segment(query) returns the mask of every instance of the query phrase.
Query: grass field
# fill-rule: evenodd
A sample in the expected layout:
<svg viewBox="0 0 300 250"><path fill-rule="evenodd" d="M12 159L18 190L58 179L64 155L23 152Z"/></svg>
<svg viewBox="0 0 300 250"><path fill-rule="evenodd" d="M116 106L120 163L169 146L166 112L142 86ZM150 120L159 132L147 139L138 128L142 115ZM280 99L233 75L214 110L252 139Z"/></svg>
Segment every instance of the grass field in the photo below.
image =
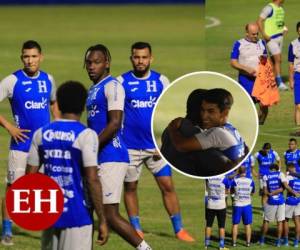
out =
<svg viewBox="0 0 300 250"><path fill-rule="evenodd" d="M206 15L220 19L221 25L206 30L206 46L207 58L206 63L207 69L223 73L234 78L237 78L237 73L234 69L230 68L230 54L233 43L244 36L244 27L246 23L256 20L263 6L270 1L262 0L249 1L245 0L229 0L225 1L213 0L209 0L206 6ZM279 104L271 108L265 125L260 126L258 140L254 150L255 153L259 150L264 142L270 142L275 150L283 157L283 153L287 148L288 139L290 138L289 133L296 130L293 120L293 95L291 91L281 93L281 100ZM296 37L295 26L299 19L298 11L299 9L299 0L289 0L284 3L286 14L286 24L290 31L284 39L283 62L283 75L287 78L288 71L287 58L288 43ZM260 205L260 200L257 193L255 194L253 203L254 209L254 222L253 226L254 232L254 242L260 233L260 228L262 223L262 219ZM275 226L273 223L273 227L270 231L269 244L263 247L254 244L250 249L275 249L274 244ZM230 237L231 217L229 212L226 231ZM243 249L244 239L240 237L238 245L235 249ZM228 247L231 243L228 236ZM217 248L217 244L214 244L213 248ZM243 237L243 229L241 231ZM248 128L251 129L250 125Z"/></svg>
<svg viewBox="0 0 300 250"><path fill-rule="evenodd" d="M21 45L25 40L34 39L41 43L45 55L45 59L42 68L54 76L58 84L66 80L73 79L83 81L88 87L89 81L83 66L83 56L88 46L98 43L102 43L108 46L112 55L112 74L116 76L130 68L129 55L131 43L140 40L145 40L152 44L155 58L153 68L162 72L172 80L187 73L204 69L204 8L198 5L177 6L165 5L153 6L143 5L139 6L131 5L127 6L119 6L41 7L0 7L0 32L1 36L0 45L1 52L0 63L0 79L22 66L19 58ZM181 204L183 219L185 226L198 241L194 244L188 244L180 242L174 238L170 222L163 207L159 191L152 177L148 172L144 171L139 187L141 218L145 233L145 238L151 245L155 249L169 250L198 249L203 240L203 219L201 215L203 211L203 190L201 182L174 173L174 180ZM39 234L15 228L16 235L14 239L15 245L12 249L32 250L40 248ZM0 192L2 196L5 189L4 180L6 172L9 136L4 129L0 129ZM112 232L108 244L101 249L110 250L117 250L133 249ZM0 104L0 114L11 118L9 105L6 100ZM100 249L96 245L93 249ZM122 212L125 216L123 205ZM0 249L4 249L1 245Z"/></svg>

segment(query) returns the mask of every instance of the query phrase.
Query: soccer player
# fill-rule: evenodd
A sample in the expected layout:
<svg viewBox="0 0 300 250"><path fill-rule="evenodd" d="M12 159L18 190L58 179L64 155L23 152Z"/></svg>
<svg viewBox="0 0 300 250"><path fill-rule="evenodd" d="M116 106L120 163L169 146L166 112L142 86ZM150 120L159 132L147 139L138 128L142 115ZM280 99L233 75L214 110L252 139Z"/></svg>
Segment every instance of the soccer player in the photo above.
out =
<svg viewBox="0 0 300 250"><path fill-rule="evenodd" d="M299 243L300 231L300 197L299 199L300 191L300 181L299 177L292 176L291 174L296 172L295 164L291 163L287 163L287 182L291 189L298 194L296 197L294 193L292 193L288 192L286 197L285 206L285 211L284 232L284 238L283 245L288 246L289 244L288 237L289 231L289 227L288 223L289 219L293 219L295 224L295 234L294 247L298 247Z"/></svg>
<svg viewBox="0 0 300 250"><path fill-rule="evenodd" d="M207 249L210 244L210 242L212 231L212 226L216 216L218 221L219 235L219 246L220 250L226 250L229 248L225 248L225 233L226 211L226 194L228 194L230 189L230 185L227 178L224 176L218 177L210 178L206 180L206 188L207 194L205 215L206 219L205 238L205 248Z"/></svg>
<svg viewBox="0 0 300 250"><path fill-rule="evenodd" d="M284 83L281 77L281 65L282 55L281 57L283 42L283 36L286 29L284 25L284 20L285 14L284 10L282 6L284 0L274 0L263 8L257 21L258 26L261 33L264 39L267 44L267 47L271 55L272 59L274 63L274 70L276 82L280 90L288 90L288 87Z"/></svg>
<svg viewBox="0 0 300 250"><path fill-rule="evenodd" d="M267 142L266 144L265 142L261 150L255 154L255 157L258 163L259 173L259 181L260 187L259 194L261 197L261 204L263 209L265 207L264 206L267 200L267 196L264 195L263 188L263 176L269 173L269 169L272 164L279 164L280 167L280 158L277 152L273 150L271 144Z"/></svg>
<svg viewBox="0 0 300 250"><path fill-rule="evenodd" d="M231 124L227 123L228 117L233 101L232 95L226 89L209 89L205 95L201 107L202 128L207 130L196 134L192 137L187 138L181 135L178 131L182 121L182 118L176 118L169 124L168 129L172 142L178 151L186 152L190 152L199 150L203 150L211 148L216 148L220 150L232 161L236 164L245 156L245 149L244 142L239 133Z"/></svg>
<svg viewBox="0 0 300 250"><path fill-rule="evenodd" d="M294 94L295 112L294 117L296 125L299 126L300 124L300 57L299 59L300 51L300 22L298 22L296 26L296 30L298 34L298 38L297 38L290 43L289 48L288 54L289 68L289 81L290 87L293 91L294 89ZM299 134L300 136L300 132L296 132L298 136Z"/></svg>
<svg viewBox="0 0 300 250"><path fill-rule="evenodd" d="M42 126L50 122L50 104L54 108L55 98L55 85L53 77L49 74L40 70L40 65L43 59L42 49L38 42L31 40L24 42L21 51L21 60L23 64L23 69L18 70L2 80L0 84L0 102L6 98L9 99L15 124L10 123L4 116L0 116L0 124L8 131L11 136L11 141L8 159L7 186L9 186L17 179L25 174L27 156L29 151L33 133ZM2 201L2 238L1 243L4 245L13 245L12 238L12 223L7 213L5 203L5 198Z"/></svg>
<svg viewBox="0 0 300 250"><path fill-rule="evenodd" d="M279 247L281 246L281 240L283 229L283 223L285 219L285 202L283 194L284 187L292 194L296 195L295 191L288 186L287 181L285 176L279 169L279 165L275 164L271 164L269 173L263 176L263 190L264 194L268 197L267 201L264 207L264 221L263 221L261 237L259 241L260 244L263 245L265 241L265 237L268 231L269 223L271 221L277 221L277 235L276 246Z"/></svg>
<svg viewBox="0 0 300 250"><path fill-rule="evenodd" d="M238 81L241 85L247 92L251 97L254 83L258 73L258 67L261 57L267 57L266 45L264 41L258 38L258 25L255 23L248 23L245 27L246 34L245 37L235 42L231 54L231 66L239 71ZM262 126L264 123L268 113L268 106L265 106L259 103L260 108L259 113L259 122ZM252 97L254 103L258 102L255 97Z"/></svg>
<svg viewBox="0 0 300 250"><path fill-rule="evenodd" d="M210 176L215 176L226 172L232 168L232 163L220 150L212 149L197 151L190 153L180 152L176 150L172 143L167 129L165 129L162 135L162 145L160 150L164 157L175 167L179 170L185 173L197 176L207 177ZM186 107L186 115L182 122L180 127L179 132L186 137L190 137L197 133L201 131L200 127L202 123L200 116L202 99L207 90L200 89L196 89L192 91L188 97Z"/></svg>
<svg viewBox="0 0 300 250"><path fill-rule="evenodd" d="M125 103L124 134L124 138L129 154L130 161L129 168L126 174L124 198L126 207L130 222L142 238L143 233L140 222L138 206L137 189L138 181L140 177L143 165L145 165L152 173L161 191L164 205L170 217L176 237L181 240L190 242L194 240L183 227L178 199L172 182L171 169L161 157L157 151L151 135L151 119L153 110L156 102L165 87L169 84L169 80L163 75L155 71L150 69L153 58L151 45L146 42L137 42L132 45L130 58L133 69L125 73L118 77L125 90Z"/></svg>
<svg viewBox="0 0 300 250"><path fill-rule="evenodd" d="M103 189L103 199L104 209L108 225L119 235L138 250L151 250L150 246L139 236L129 222L122 217L119 212L119 207L124 179L128 169L129 158L127 149L123 140L121 133L125 94L124 89L118 81L110 75L110 68L111 58L109 50L103 44L98 44L88 48L85 54L85 66L90 79L93 83L89 90L86 104L88 113L87 121L89 127L97 133L99 140L99 146L98 163L99 167L98 172Z"/></svg>
<svg viewBox="0 0 300 250"><path fill-rule="evenodd" d="M244 166L246 170L246 177L252 179L253 179L253 176L257 177L258 175L255 170L254 168L255 164L255 158L250 154L241 165L242 166Z"/></svg>
<svg viewBox="0 0 300 250"><path fill-rule="evenodd" d="M291 138L289 141L288 145L288 149L284 154L285 164L287 165L291 163L295 165L296 171L298 173L300 173L300 165L299 167L300 159L300 150L299 150L297 145L297 141L295 138Z"/></svg>
<svg viewBox="0 0 300 250"><path fill-rule="evenodd" d="M81 115L84 110L87 94L85 87L80 82L69 81L62 84L57 91L57 100L59 109L61 112L61 118L40 128L34 133L31 147L29 152L26 173L36 173L43 163L44 169L44 173L54 179L59 185L63 191L65 200L63 213L53 226L43 232L42 239L42 249L70 249L74 250L85 249L92 249L93 223L92 215L88 206L86 191L89 193L99 221L98 234L99 232L97 243L101 245L105 244L108 239L108 230L105 219L102 202L102 193L101 184L97 175L97 165L98 139L96 133L79 122ZM65 157L61 158L50 152L62 152Z"/></svg>
<svg viewBox="0 0 300 250"><path fill-rule="evenodd" d="M233 181L231 185L231 194L234 194L233 199L233 204L232 225L233 223L232 230L232 243L235 248L238 232L238 226L242 217L243 223L245 227L246 241L246 246L248 247L250 246L251 238L252 211L252 207L251 202L252 202L251 195L255 192L255 188L254 181L250 178L246 176L247 172L245 167L241 166L238 171L238 175Z"/></svg>

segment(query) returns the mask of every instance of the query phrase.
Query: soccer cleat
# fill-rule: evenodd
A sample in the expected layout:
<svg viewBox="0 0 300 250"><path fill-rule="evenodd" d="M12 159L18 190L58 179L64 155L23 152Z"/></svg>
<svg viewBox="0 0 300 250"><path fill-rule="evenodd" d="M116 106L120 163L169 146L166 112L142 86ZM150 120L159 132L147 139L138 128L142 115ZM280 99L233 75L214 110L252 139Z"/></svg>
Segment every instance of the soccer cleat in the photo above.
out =
<svg viewBox="0 0 300 250"><path fill-rule="evenodd" d="M238 246L237 245L236 242L233 242L232 245L234 247Z"/></svg>
<svg viewBox="0 0 300 250"><path fill-rule="evenodd" d="M138 234L141 239L144 239L144 235L143 231L136 229L135 229L137 234Z"/></svg>
<svg viewBox="0 0 300 250"><path fill-rule="evenodd" d="M14 245L13 241L12 240L12 236L8 235L4 235L3 237L2 235L1 244L5 246L10 246Z"/></svg>
<svg viewBox="0 0 300 250"><path fill-rule="evenodd" d="M278 238L275 242L275 246L277 247L281 247L281 240L279 239Z"/></svg>
<svg viewBox="0 0 300 250"><path fill-rule="evenodd" d="M260 239L258 243L258 244L262 245L266 244L265 243L264 239Z"/></svg>
<svg viewBox="0 0 300 250"><path fill-rule="evenodd" d="M250 245L250 242L247 242L246 245L246 247L250 247L251 243Z"/></svg>
<svg viewBox="0 0 300 250"><path fill-rule="evenodd" d="M282 91L287 91L288 89L288 88L285 83L281 82L278 86L278 89Z"/></svg>
<svg viewBox="0 0 300 250"><path fill-rule="evenodd" d="M229 250L229 248L223 247L221 248L218 249L220 250Z"/></svg>
<svg viewBox="0 0 300 250"><path fill-rule="evenodd" d="M294 240L294 247L298 248L299 244L298 240Z"/></svg>
<svg viewBox="0 0 300 250"><path fill-rule="evenodd" d="M183 241L190 242L195 242L195 240L185 229L181 229L177 234L176 232L176 238Z"/></svg>

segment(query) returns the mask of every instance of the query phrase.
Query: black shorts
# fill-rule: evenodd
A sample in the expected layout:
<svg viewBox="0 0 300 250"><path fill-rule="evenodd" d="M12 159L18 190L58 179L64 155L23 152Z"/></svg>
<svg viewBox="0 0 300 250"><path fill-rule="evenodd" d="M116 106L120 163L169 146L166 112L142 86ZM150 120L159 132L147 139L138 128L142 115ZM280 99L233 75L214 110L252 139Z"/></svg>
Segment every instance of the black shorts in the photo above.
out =
<svg viewBox="0 0 300 250"><path fill-rule="evenodd" d="M221 228L225 228L226 214L226 208L222 209L212 209L206 208L206 227L212 227L214 220L215 217L217 217L218 223L218 227Z"/></svg>

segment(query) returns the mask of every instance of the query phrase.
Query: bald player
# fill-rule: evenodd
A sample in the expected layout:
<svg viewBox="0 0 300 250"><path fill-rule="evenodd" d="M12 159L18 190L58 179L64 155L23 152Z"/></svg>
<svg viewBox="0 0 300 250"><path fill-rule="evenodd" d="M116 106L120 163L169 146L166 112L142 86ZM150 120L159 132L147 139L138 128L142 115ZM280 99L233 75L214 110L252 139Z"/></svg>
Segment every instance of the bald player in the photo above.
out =
<svg viewBox="0 0 300 250"><path fill-rule="evenodd" d="M231 54L231 66L236 69L239 73L238 77L238 81L241 85L253 99L254 103L259 103L260 108L259 113L259 122L262 126L264 123L268 113L268 107L261 104L256 98L252 96L252 92L255 80L257 76L259 62L262 57L267 57L266 43L262 40L258 38L259 30L257 23L248 23L245 27L245 37L235 42Z"/></svg>

